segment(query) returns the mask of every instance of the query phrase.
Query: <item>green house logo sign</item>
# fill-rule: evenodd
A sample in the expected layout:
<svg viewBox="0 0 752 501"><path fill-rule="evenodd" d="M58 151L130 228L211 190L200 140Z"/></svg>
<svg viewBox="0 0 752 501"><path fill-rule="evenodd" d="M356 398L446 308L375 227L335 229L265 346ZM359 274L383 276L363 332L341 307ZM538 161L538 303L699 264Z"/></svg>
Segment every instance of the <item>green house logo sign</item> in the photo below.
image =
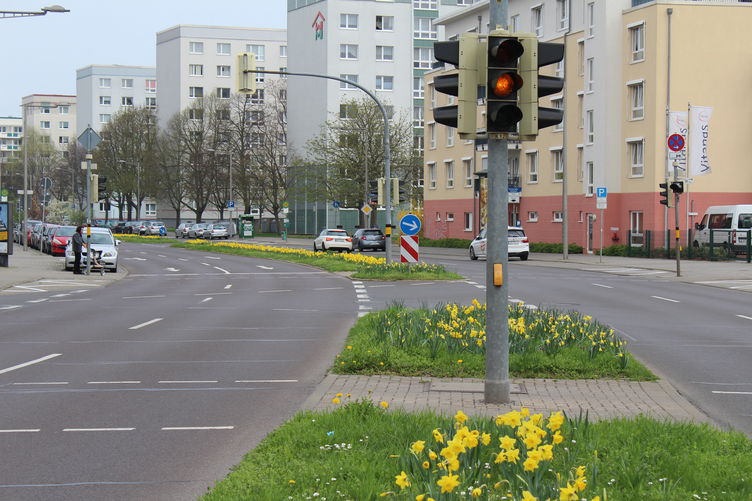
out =
<svg viewBox="0 0 752 501"><path fill-rule="evenodd" d="M324 29L325 17L319 10L313 21L312 26L314 29L315 36L315 40L322 39L323 41L324 35Z"/></svg>

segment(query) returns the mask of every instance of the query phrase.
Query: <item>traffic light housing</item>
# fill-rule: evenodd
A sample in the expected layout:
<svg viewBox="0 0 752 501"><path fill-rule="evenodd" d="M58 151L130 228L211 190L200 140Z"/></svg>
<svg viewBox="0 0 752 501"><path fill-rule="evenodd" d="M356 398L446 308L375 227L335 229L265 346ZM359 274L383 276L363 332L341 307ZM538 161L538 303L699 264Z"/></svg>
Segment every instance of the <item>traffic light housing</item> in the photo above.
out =
<svg viewBox="0 0 752 501"><path fill-rule="evenodd" d="M682 181L674 181L669 186L672 192L678 194L682 194L684 191L684 182Z"/></svg>
<svg viewBox="0 0 752 501"><path fill-rule="evenodd" d="M447 126L456 128L462 138L473 138L477 133L477 107L479 74L479 54L482 46L479 42L479 35L472 33L463 33L458 40L435 42L434 47L434 56L438 61L454 65L459 69L456 74L436 76L433 81L434 89L438 92L458 97L456 104L433 108L434 121Z"/></svg>
<svg viewBox="0 0 752 501"><path fill-rule="evenodd" d="M378 196L377 201L379 206L384 206L385 204L385 178L382 177L377 179L378 186L377 191L378 189Z"/></svg>
<svg viewBox="0 0 752 501"><path fill-rule="evenodd" d="M503 30L493 30L488 36L486 60L487 74L486 97L486 129L488 134L508 134L517 132L517 124L524 116L518 102L519 92L526 84L520 72L520 58L524 52L523 46L518 36Z"/></svg>
<svg viewBox="0 0 752 501"><path fill-rule="evenodd" d="M90 178L90 191L89 195L90 199L90 203L97 203L99 199L99 178L98 174L91 173Z"/></svg>
<svg viewBox="0 0 752 501"><path fill-rule="evenodd" d="M669 192L669 187L668 183L660 183L659 186L662 191L659 192L660 198L661 196L660 204L664 205L667 207L671 207Z"/></svg>
<svg viewBox="0 0 752 501"><path fill-rule="evenodd" d="M406 196L405 189L401 187L400 179L395 177L391 178L392 186L391 185L392 204L396 206L405 201L406 201Z"/></svg>
<svg viewBox="0 0 752 501"><path fill-rule="evenodd" d="M565 52L564 44L559 43L539 42L537 37L533 34L517 34L523 47L523 53L520 59L520 71L524 84L520 90L518 100L522 113L522 118L519 124L519 135L522 140L534 140L541 129L561 123L564 117L564 109L540 107L538 102L540 98L562 91L564 84L564 78L539 75L539 68L563 61Z"/></svg>
<svg viewBox="0 0 752 501"><path fill-rule="evenodd" d="M237 89L238 93L244 93L248 95L253 95L256 91L256 59L255 54L248 52L245 52L237 54Z"/></svg>
<svg viewBox="0 0 752 501"><path fill-rule="evenodd" d="M374 205L377 203L378 197L378 189L377 180L369 180L369 187L367 197L368 198L367 203Z"/></svg>
<svg viewBox="0 0 752 501"><path fill-rule="evenodd" d="M110 196L107 192L107 187L106 185L107 177L103 176L98 176L97 180L98 200L104 200Z"/></svg>

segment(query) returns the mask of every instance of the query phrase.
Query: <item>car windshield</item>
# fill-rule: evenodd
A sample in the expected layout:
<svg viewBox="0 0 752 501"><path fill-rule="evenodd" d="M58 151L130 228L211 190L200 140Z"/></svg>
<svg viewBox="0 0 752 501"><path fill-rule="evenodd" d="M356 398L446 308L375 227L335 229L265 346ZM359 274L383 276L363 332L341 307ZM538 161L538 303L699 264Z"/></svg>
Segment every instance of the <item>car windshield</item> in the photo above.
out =
<svg viewBox="0 0 752 501"><path fill-rule="evenodd" d="M161 222L153 222L149 224L151 224L151 226L163 226L163 223Z"/></svg>
<svg viewBox="0 0 752 501"><path fill-rule="evenodd" d="M91 233L90 244L109 245L113 245L113 240L110 234L106 233ZM86 238L84 234L84 240L86 243Z"/></svg>
<svg viewBox="0 0 752 501"><path fill-rule="evenodd" d="M508 229L508 237L524 237L525 235L523 230L514 230L510 229L509 231Z"/></svg>
<svg viewBox="0 0 752 501"><path fill-rule="evenodd" d="M59 227L55 233L56 238L57 237L68 237L73 235L75 231L75 227Z"/></svg>
<svg viewBox="0 0 752 501"><path fill-rule="evenodd" d="M223 225L214 225L213 228L215 229L226 230L227 228L227 226Z"/></svg>

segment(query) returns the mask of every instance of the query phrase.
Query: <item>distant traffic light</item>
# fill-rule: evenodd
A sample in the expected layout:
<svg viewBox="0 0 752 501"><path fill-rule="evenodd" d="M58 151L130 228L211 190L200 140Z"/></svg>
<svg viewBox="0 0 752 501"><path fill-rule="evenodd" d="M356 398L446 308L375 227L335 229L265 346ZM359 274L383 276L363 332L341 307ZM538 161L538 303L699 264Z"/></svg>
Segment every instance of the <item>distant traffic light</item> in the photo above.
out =
<svg viewBox="0 0 752 501"><path fill-rule="evenodd" d="M545 66L561 62L564 58L564 44L558 43L539 42L537 36L532 34L525 36L520 35L520 41L524 49L520 61L520 73L525 84L520 90L518 100L523 116L519 124L519 135L533 141L541 129L561 123L564 116L564 108L554 108L540 107L538 102L541 97L547 96L561 91L564 85L564 78L539 75L539 68Z"/></svg>
<svg viewBox="0 0 752 501"><path fill-rule="evenodd" d="M454 65L459 70L456 74L436 76L432 83L437 92L447 94L459 98L457 104L433 108L434 121L447 126L457 128L457 132L461 135L474 136L477 132L477 115L479 55L480 42L478 34L466 33L461 35L459 40L436 42L434 46L434 56L438 61Z"/></svg>
<svg viewBox="0 0 752 501"><path fill-rule="evenodd" d="M376 204L378 200L378 184L377 180L370 180L369 183L368 198L367 202L370 204Z"/></svg>
<svg viewBox="0 0 752 501"><path fill-rule="evenodd" d="M503 30L496 30L489 33L487 47L486 126L488 134L499 133L517 133L517 124L523 117L523 113L519 106L518 99L518 92L525 84L519 72L519 62L524 50L518 37Z"/></svg>
<svg viewBox="0 0 752 501"><path fill-rule="evenodd" d="M256 58L255 54L247 52L237 54L237 92L251 95L256 92Z"/></svg>
<svg viewBox="0 0 752 501"><path fill-rule="evenodd" d="M661 198L660 203L668 207L671 207L670 199L669 194L669 187L668 183L660 183L659 186L662 191L658 192Z"/></svg>
<svg viewBox="0 0 752 501"><path fill-rule="evenodd" d="M89 183L90 188L89 199L90 203L94 203L98 202L99 198L99 183L98 178L100 177L96 174L92 173L90 176L90 185Z"/></svg>
<svg viewBox="0 0 752 501"><path fill-rule="evenodd" d="M400 179L395 177L391 178L392 184L391 188L392 202L393 205L398 205L406 201L406 194L405 190L401 185L405 183L400 183Z"/></svg>
<svg viewBox="0 0 752 501"><path fill-rule="evenodd" d="M107 193L107 188L106 184L107 178L104 176L98 176L97 182L98 196L98 200L104 200L110 197L108 191Z"/></svg>
<svg viewBox="0 0 752 501"><path fill-rule="evenodd" d="M383 206L385 205L385 178L382 177L377 179L378 187L378 205Z"/></svg>
<svg viewBox="0 0 752 501"><path fill-rule="evenodd" d="M670 189L671 189L673 193L680 194L684 192L684 182L682 181L675 181L670 184Z"/></svg>

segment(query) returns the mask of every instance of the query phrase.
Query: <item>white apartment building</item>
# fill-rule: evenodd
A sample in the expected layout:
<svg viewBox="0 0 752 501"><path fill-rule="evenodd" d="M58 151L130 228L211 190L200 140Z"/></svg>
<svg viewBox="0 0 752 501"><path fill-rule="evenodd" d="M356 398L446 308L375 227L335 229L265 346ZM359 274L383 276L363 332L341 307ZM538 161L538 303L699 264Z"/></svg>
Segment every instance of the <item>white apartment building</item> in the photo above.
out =
<svg viewBox="0 0 752 501"><path fill-rule="evenodd" d="M160 86L158 112L159 126L164 127L172 116L188 107L193 99L215 95L221 99L229 99L237 87L236 62L235 55L242 52L251 52L255 54L258 68L276 71L285 71L287 67L287 29L270 29L185 25L178 25L157 33L157 78ZM278 79L279 75L257 74L257 86L262 97L264 82Z"/></svg>
<svg viewBox="0 0 752 501"><path fill-rule="evenodd" d="M76 141L76 95L31 94L22 98L23 122L23 129L25 134L32 130L40 134L43 141L54 145L63 155L67 155L69 144Z"/></svg>
<svg viewBox="0 0 752 501"><path fill-rule="evenodd" d="M101 65L90 65L77 70L76 75L77 109L77 135L80 135L88 126L99 133L106 123L110 122L112 118L118 111L133 107L146 107L157 109L157 91L156 68L143 66Z"/></svg>
<svg viewBox="0 0 752 501"><path fill-rule="evenodd" d="M23 121L21 117L0 117L0 161L6 162L9 157L18 155L21 150L23 135Z"/></svg>

